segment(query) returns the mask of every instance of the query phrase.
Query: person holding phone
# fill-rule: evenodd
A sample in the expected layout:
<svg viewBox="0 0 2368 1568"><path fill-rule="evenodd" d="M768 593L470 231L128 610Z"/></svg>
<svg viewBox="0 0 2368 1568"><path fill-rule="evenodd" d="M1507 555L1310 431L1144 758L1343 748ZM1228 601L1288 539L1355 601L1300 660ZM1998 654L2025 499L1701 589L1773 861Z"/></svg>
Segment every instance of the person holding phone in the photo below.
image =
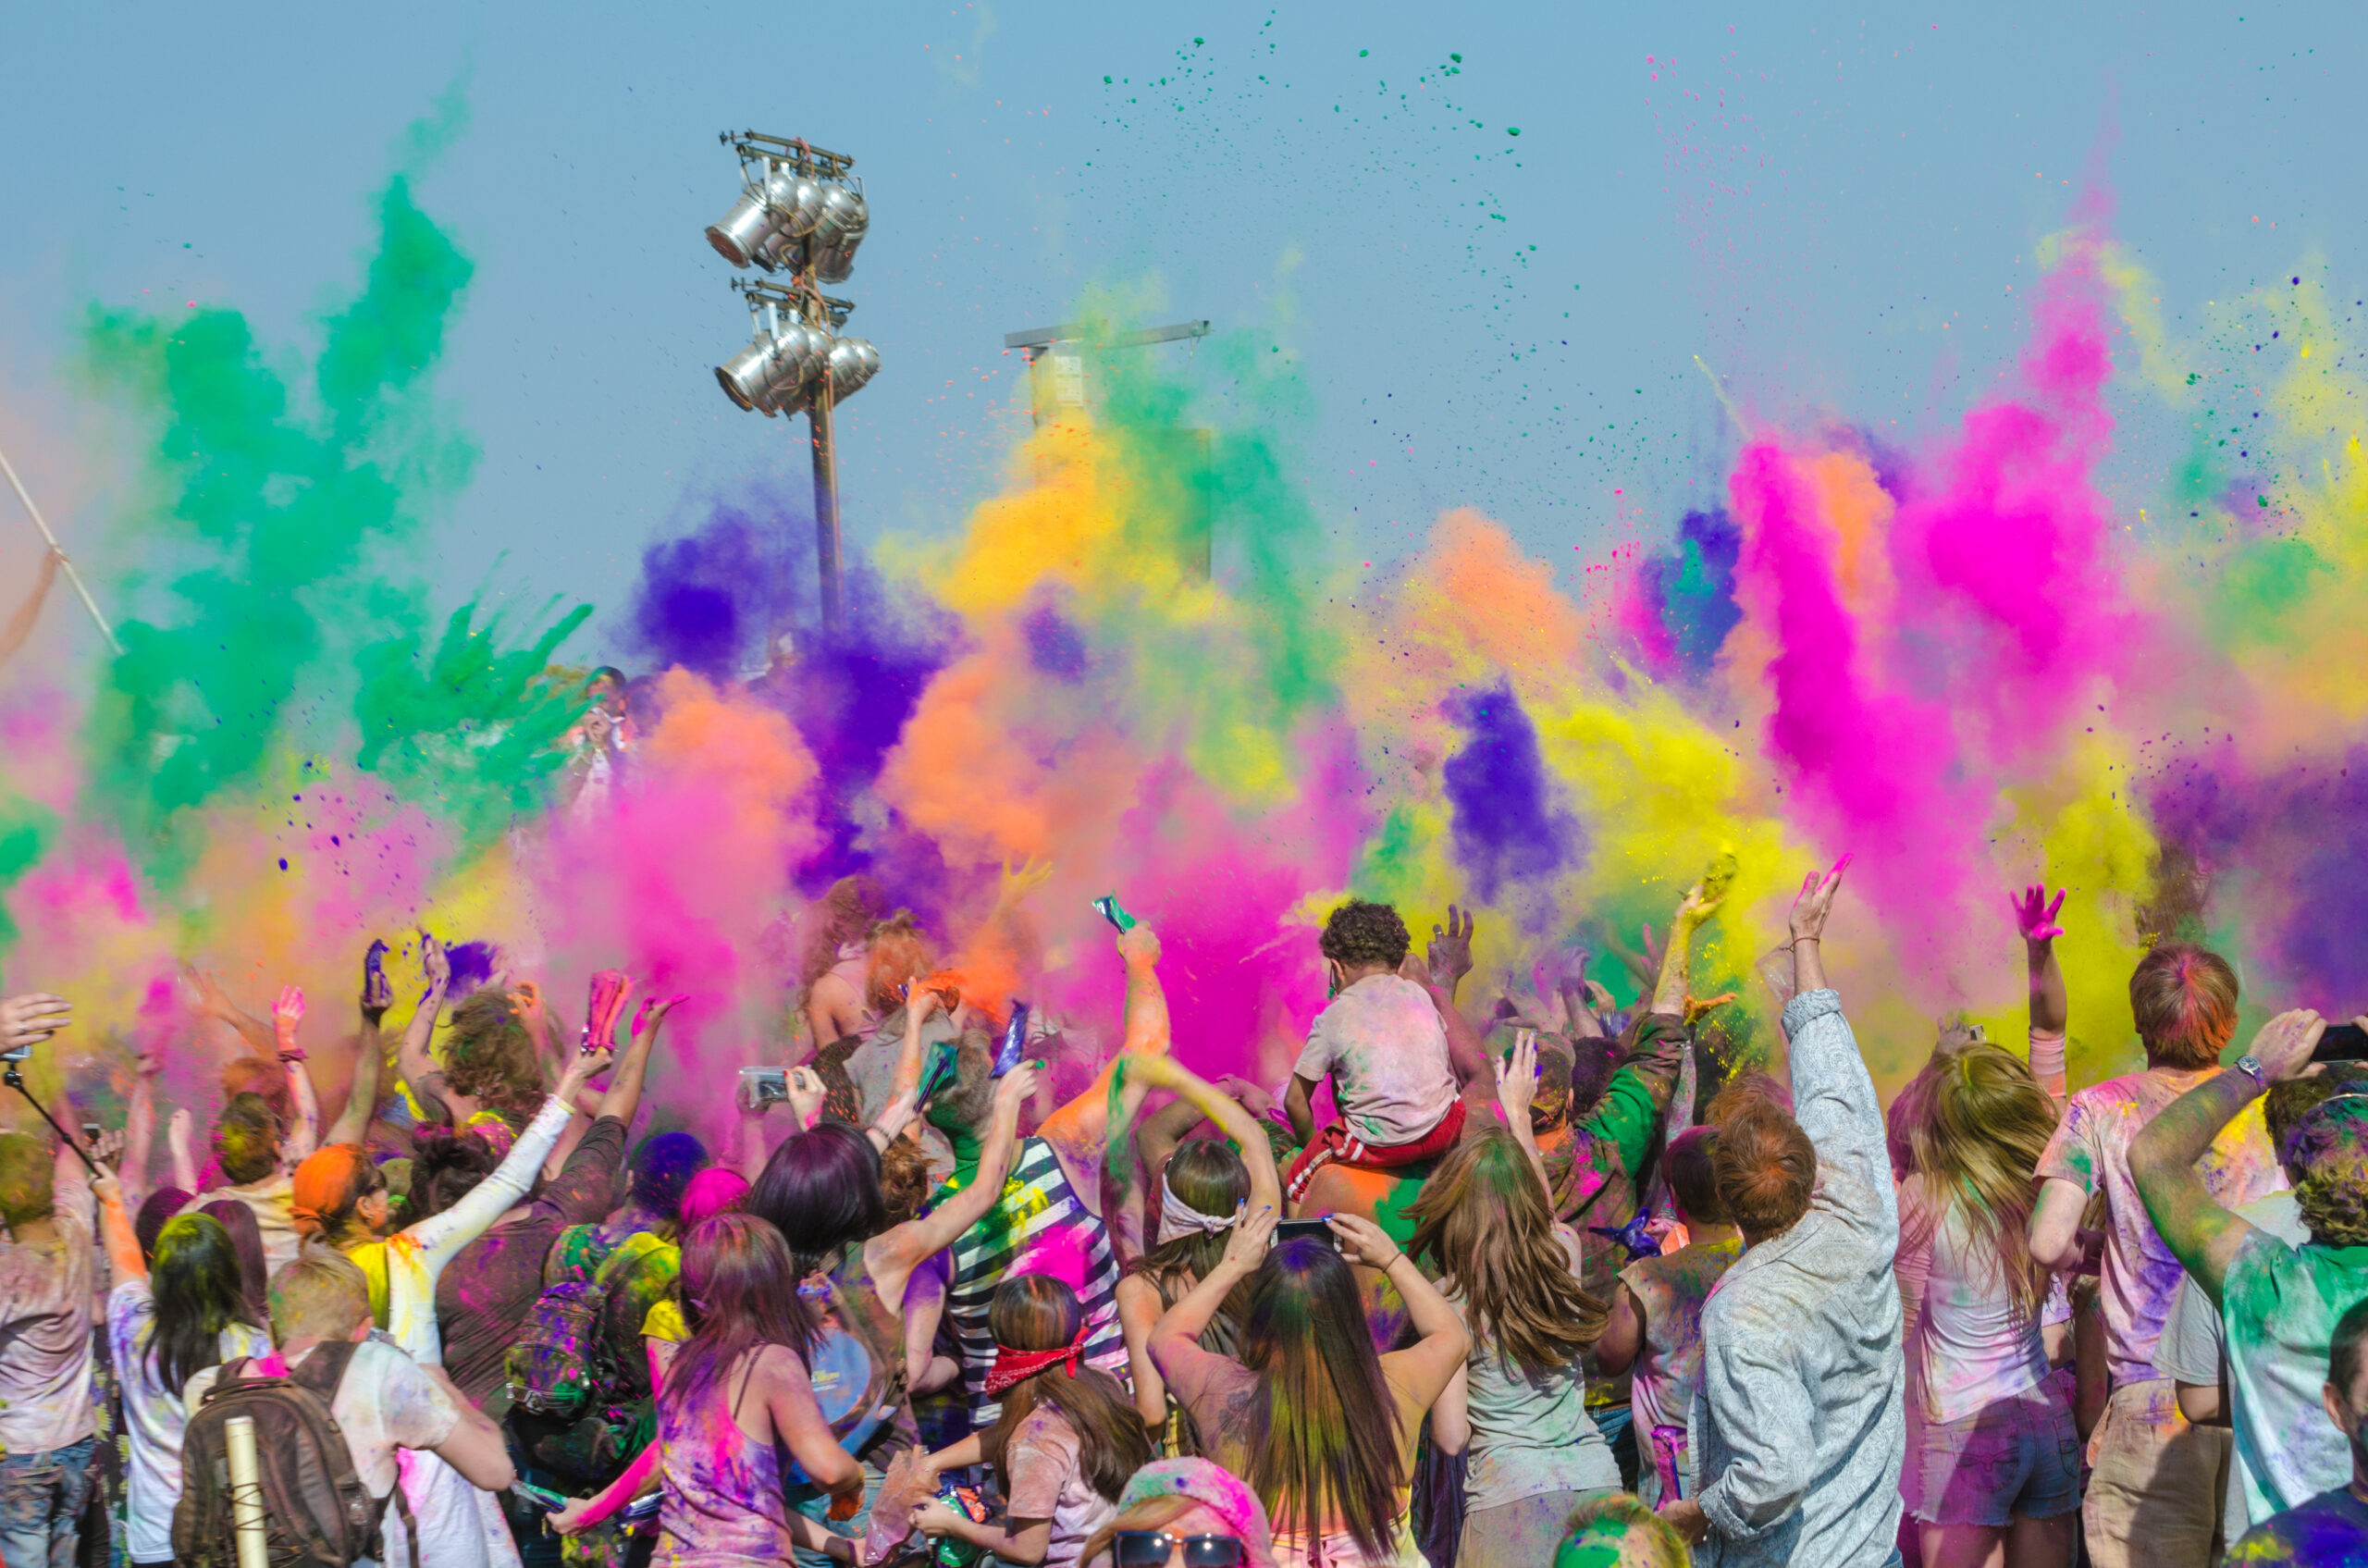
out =
<svg viewBox="0 0 2368 1568"><path fill-rule="evenodd" d="M1225 1470L1250 1481L1268 1513L1277 1563L1286 1568L1415 1568L1424 1562L1411 1532L1412 1455L1425 1414L1463 1367L1471 1340L1454 1308L1377 1225L1358 1216L1334 1215L1326 1221L1332 1241L1299 1240L1268 1249L1277 1216L1264 1209L1244 1213L1217 1265L1153 1326L1150 1354ZM1349 1263L1379 1270L1404 1298L1416 1341L1403 1350L1375 1353ZM1222 1304L1245 1279L1251 1288L1238 1356L1204 1351L1198 1340Z"/></svg>

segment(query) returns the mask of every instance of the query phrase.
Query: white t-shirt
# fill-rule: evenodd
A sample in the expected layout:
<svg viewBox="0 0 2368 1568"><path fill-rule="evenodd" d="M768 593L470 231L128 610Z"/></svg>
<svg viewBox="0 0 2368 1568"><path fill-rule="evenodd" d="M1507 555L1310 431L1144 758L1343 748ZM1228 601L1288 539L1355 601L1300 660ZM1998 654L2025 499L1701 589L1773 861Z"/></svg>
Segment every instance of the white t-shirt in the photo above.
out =
<svg viewBox="0 0 2368 1568"><path fill-rule="evenodd" d="M107 1299L107 1322L111 1358L121 1390L128 1443L128 1506L126 1517L126 1549L131 1559L153 1563L172 1557L171 1523L182 1485L181 1452L189 1406L159 1384L149 1354L154 1329L154 1303L147 1279L129 1278L117 1285ZM259 1328L234 1322L218 1335L217 1352L222 1360L268 1355L272 1349L268 1334Z"/></svg>
<svg viewBox="0 0 2368 1568"><path fill-rule="evenodd" d="M1912 1224L1930 1224L1929 1270L1917 1320L1908 1325L1907 1355L1921 1374L1925 1420L1942 1425L1963 1420L1992 1404L2015 1398L2044 1380L2050 1373L2041 1333L2042 1313L2025 1314L2017 1307L1997 1250L1976 1243L1960 1204L1954 1204L1935 1223L1921 1213L1931 1201L1919 1178L1903 1189L1903 1231Z"/></svg>
<svg viewBox="0 0 2368 1568"><path fill-rule="evenodd" d="M1393 973L1363 978L1338 995L1313 1021L1306 1045L1293 1070L1296 1076L1315 1083L1331 1074L1336 1104L1350 1131L1370 1147L1395 1147L1418 1142L1436 1130L1459 1096L1446 1035L1430 994L1424 987Z"/></svg>
<svg viewBox="0 0 2368 1568"><path fill-rule="evenodd" d="M219 1188L198 1195L184 1204L176 1216L195 1214L211 1203L227 1200L244 1204L255 1216L264 1251L266 1278L295 1258L301 1250L301 1239L295 1229L292 1214L292 1178L283 1173L254 1183Z"/></svg>
<svg viewBox="0 0 2368 1568"><path fill-rule="evenodd" d="M429 1450L448 1439L461 1417L454 1401L399 1348L375 1338L357 1348L331 1401L331 1414L345 1436L359 1477L376 1499L388 1497L397 1482L399 1451ZM408 1562L400 1516L391 1506L385 1516L387 1563ZM192 1377L184 1389L185 1411L194 1412L218 1377L219 1368L210 1368ZM423 1531L422 1565L441 1564ZM310 1349L290 1364L301 1366Z"/></svg>
<svg viewBox="0 0 2368 1568"><path fill-rule="evenodd" d="M93 1236L90 1191L80 1167L70 1163L58 1170L52 1223L57 1237L52 1241L19 1243L0 1239L0 1451L13 1456L30 1456L70 1446L93 1435L92 1305Z"/></svg>

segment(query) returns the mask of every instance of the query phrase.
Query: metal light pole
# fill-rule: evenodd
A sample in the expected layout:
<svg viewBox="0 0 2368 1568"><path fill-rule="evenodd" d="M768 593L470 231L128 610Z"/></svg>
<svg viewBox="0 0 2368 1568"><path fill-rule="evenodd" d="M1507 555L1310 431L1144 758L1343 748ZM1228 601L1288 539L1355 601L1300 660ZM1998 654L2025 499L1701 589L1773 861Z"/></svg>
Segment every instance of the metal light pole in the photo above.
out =
<svg viewBox="0 0 2368 1568"><path fill-rule="evenodd" d="M740 156L744 192L725 218L706 231L711 246L736 266L787 273L787 284L734 279L757 321L751 342L715 372L724 392L742 407L769 415L807 414L814 483L819 597L824 635L835 637L844 623L841 532L833 419L836 404L866 384L880 366L877 350L861 339L834 335L855 305L822 294L819 284L845 282L870 222L861 181L850 176L853 157L811 147L801 139L783 139L749 130L720 136Z"/></svg>

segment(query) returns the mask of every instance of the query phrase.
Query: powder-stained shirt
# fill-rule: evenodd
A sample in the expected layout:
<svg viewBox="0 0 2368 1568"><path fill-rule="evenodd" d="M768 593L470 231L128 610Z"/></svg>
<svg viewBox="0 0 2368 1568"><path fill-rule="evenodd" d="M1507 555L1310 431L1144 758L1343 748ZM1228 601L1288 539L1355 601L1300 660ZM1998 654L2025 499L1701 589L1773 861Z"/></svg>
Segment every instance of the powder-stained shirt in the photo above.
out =
<svg viewBox="0 0 2368 1568"><path fill-rule="evenodd" d="M212 1203L228 1200L242 1204L253 1214L262 1241L266 1275L275 1273L301 1251L301 1239L295 1230L292 1211L292 1177L282 1173L253 1183L222 1187L195 1195L177 1212L177 1216L194 1215Z"/></svg>
<svg viewBox="0 0 2368 1568"><path fill-rule="evenodd" d="M435 1300L445 1367L461 1391L480 1407L506 1386L505 1355L542 1289L544 1266L555 1240L567 1227L603 1217L613 1205L616 1177L623 1165L625 1125L613 1116L597 1118L558 1174L526 1206L527 1214L511 1224L495 1226L459 1251L437 1280Z"/></svg>
<svg viewBox="0 0 2368 1568"><path fill-rule="evenodd" d="M1735 1237L1723 1241L1690 1244L1673 1253L1633 1262L1617 1277L1635 1296L1645 1315L1645 1342L1634 1366L1632 1400L1633 1424L1642 1451L1657 1426L1684 1426L1702 1366L1701 1312L1710 1291L1743 1253L1742 1239Z"/></svg>
<svg viewBox="0 0 2368 1568"><path fill-rule="evenodd" d="M121 1389L127 1450L126 1549L134 1562L155 1562L173 1557L169 1527L182 1488L181 1452L188 1411L180 1392L167 1390L159 1380L151 1353L154 1327L154 1303L147 1278L131 1277L116 1285L108 1299L107 1314L111 1364ZM220 1361L268 1355L273 1348L268 1334L260 1327L234 1322L220 1331L216 1351Z"/></svg>
<svg viewBox="0 0 2368 1568"><path fill-rule="evenodd" d="M1094 1489L1082 1472L1081 1441L1067 1419L1051 1405L1041 1405L1023 1420L1008 1440L1003 1468L1008 1478L1006 1513L1014 1520L1050 1520L1052 1527L1042 1568L1069 1568L1079 1561L1086 1540L1116 1515L1116 1504Z"/></svg>
<svg viewBox="0 0 2368 1568"><path fill-rule="evenodd" d="M1963 1420L1991 1405L2014 1399L2046 1379L2050 1373L2038 1311L2026 1312L2016 1298L1999 1250L1979 1241L1961 1204L1951 1203L1942 1213L1931 1213L1934 1199L1921 1178L1911 1178L1900 1190L1903 1236L1899 1274L1921 1278L1921 1289L1904 1292L1909 1392L1924 1420L1945 1425Z"/></svg>
<svg viewBox="0 0 2368 1568"><path fill-rule="evenodd" d="M1641 1200L1637 1182L1669 1105L1690 1038L1681 1018L1647 1011L1630 1025L1630 1046L1595 1105L1573 1125L1540 1131L1538 1139L1558 1217L1571 1224L1580 1235L1585 1265L1581 1283L1600 1300L1610 1300L1617 1273L1629 1260L1624 1247L1597 1228L1616 1229L1634 1217Z"/></svg>
<svg viewBox="0 0 2368 1568"><path fill-rule="evenodd" d="M2201 1389L2219 1386L2223 1368L2224 1331L2219 1309L2189 1275L2183 1279L2157 1345L2155 1364L2160 1375ZM2224 1515L2233 1535L2236 1526L2249 1520L2258 1525L2268 1515L2249 1513L2246 1478L2254 1463L2246 1435L2250 1413L2240 1408L2230 1411L2234 1437L2224 1500ZM2298 1247L2310 1240L2296 1197L2287 1189L2236 1211L2240 1218L2259 1229Z"/></svg>
<svg viewBox="0 0 2368 1568"><path fill-rule="evenodd" d="M1418 1143L1437 1128L1459 1095L1444 1029L1429 992L1395 973L1363 978L1339 994L1314 1019L1306 1044L1293 1069L1295 1076L1315 1083L1331 1075L1336 1104L1350 1132L1371 1147L1382 1148Z"/></svg>
<svg viewBox="0 0 2368 1568"><path fill-rule="evenodd" d="M1833 989L1798 994L1784 1008L1798 1122L1818 1153L1818 1184L1808 1212L1785 1233L1750 1247L1712 1290L1703 1312L1703 1374L1689 1416L1689 1452L1709 1531L1694 1560L1703 1565L1817 1564L1821 1568L1878 1568L1893 1560L1902 1504L1899 1480L1906 1454L1901 1302L1893 1266L1899 1231L1881 1105Z"/></svg>
<svg viewBox="0 0 2368 1568"><path fill-rule="evenodd" d="M2156 1344L2184 1271L2156 1233L2128 1169L2128 1150L2139 1132L2172 1102L2218 1069L2192 1071L2147 1070L2098 1083L2075 1093L2036 1170L2038 1178L2067 1179L2090 1196L2101 1188L2107 1193L2106 1241L2100 1295L2105 1321L2109 1371L2116 1386L2160 1377L2153 1362ZM2196 1167L2213 1202L2233 1210L2284 1186L2257 1100L2218 1134Z"/></svg>
<svg viewBox="0 0 2368 1568"><path fill-rule="evenodd" d="M2325 1417L2322 1401L2335 1323L2346 1310L2368 1298L2368 1247L2293 1246L2257 1228L2243 1238L2223 1280L2222 1315L2236 1447L2244 1458L2247 1517L2256 1523L2351 1479L2352 1464L2348 1438Z"/></svg>
<svg viewBox="0 0 2368 1568"><path fill-rule="evenodd" d="M945 1298L944 1319L955 1329L962 1351L964 1384L979 1430L993 1422L1001 1403L987 1397L983 1388L996 1351L987 1312L997 1286L1008 1276L1041 1274L1060 1279L1076 1291L1086 1315L1087 1338L1083 1360L1127 1382L1127 1352L1116 1305L1117 1263L1105 1228L1072 1190L1051 1144L1038 1136L1024 1140L995 1206L953 1245L954 1276Z"/></svg>
<svg viewBox="0 0 2368 1568"><path fill-rule="evenodd" d="M2346 1485L2321 1494L2246 1534L2223 1559L2226 1564L2266 1568L2368 1568L2368 1507Z"/></svg>
<svg viewBox="0 0 2368 1568"><path fill-rule="evenodd" d="M92 1388L92 1226L90 1191L80 1165L66 1162L57 1169L54 1199L54 1240L33 1243L0 1240L0 1451L11 1455L30 1455L70 1446L95 1432Z"/></svg>
<svg viewBox="0 0 2368 1568"><path fill-rule="evenodd" d="M1535 1375L1476 1336L1466 1363L1468 1439L1464 1482L1466 1510L1472 1514L1549 1493L1621 1489L1621 1475L1610 1448L1587 1413L1587 1380L1581 1360ZM1581 1272L1578 1241L1567 1228L1556 1228L1573 1280Z"/></svg>

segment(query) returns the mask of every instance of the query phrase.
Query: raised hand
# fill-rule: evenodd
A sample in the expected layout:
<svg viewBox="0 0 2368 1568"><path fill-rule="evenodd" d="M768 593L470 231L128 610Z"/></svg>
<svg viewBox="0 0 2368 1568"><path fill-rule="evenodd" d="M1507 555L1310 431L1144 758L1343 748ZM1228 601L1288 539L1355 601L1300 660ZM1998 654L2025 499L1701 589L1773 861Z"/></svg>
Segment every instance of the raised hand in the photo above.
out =
<svg viewBox="0 0 2368 1568"><path fill-rule="evenodd" d="M996 907L999 912L1007 912L1017 907L1049 880L1054 869L1051 859L1030 856L1016 869L1007 861L1003 862L1000 873Z"/></svg>
<svg viewBox="0 0 2368 1568"><path fill-rule="evenodd" d="M1819 940L1844 874L1852 858L1851 854L1844 854L1829 871L1810 873L1805 878L1803 887L1790 913L1788 931L1795 942Z"/></svg>
<svg viewBox="0 0 2368 1568"><path fill-rule="evenodd" d="M2037 945L2050 942L2064 934L2064 930L2056 921L2068 890L2059 889L2050 902L2044 883L2028 885L2019 899L2009 895L2010 907L2014 911L2020 934L2027 943Z"/></svg>
<svg viewBox="0 0 2368 1568"><path fill-rule="evenodd" d="M786 1076L786 1088L791 1107L801 1130L810 1130L817 1122L826 1097L826 1086L816 1071L807 1067L790 1068Z"/></svg>
<svg viewBox="0 0 2368 1568"><path fill-rule="evenodd" d="M1132 928L1116 935L1116 945L1122 957L1130 964L1156 965L1160 958L1162 950L1158 935L1148 923L1139 921Z"/></svg>
<svg viewBox="0 0 2368 1568"><path fill-rule="evenodd" d="M92 1140L88 1154L99 1165L112 1168L119 1165L127 1139L125 1129L104 1130Z"/></svg>
<svg viewBox="0 0 2368 1568"><path fill-rule="evenodd" d="M0 1000L0 1050L16 1051L47 1042L55 1033L71 1025L71 1005L59 995L44 993L28 993Z"/></svg>
<svg viewBox="0 0 2368 1568"><path fill-rule="evenodd" d="M360 1009L374 1024L391 1006L393 998L391 983L384 969L384 958L388 949L383 941L374 940L365 953L360 997Z"/></svg>
<svg viewBox="0 0 2368 1568"><path fill-rule="evenodd" d="M1016 1126L1019 1108L1036 1091L1041 1081L1039 1069L1044 1065L1040 1062L1022 1062L998 1082L993 1104L994 1113L999 1117L1007 1116ZM1138 1064L1138 1068L1153 1061L1166 1061L1165 1056L1145 1059Z"/></svg>
<svg viewBox="0 0 2368 1568"><path fill-rule="evenodd" d="M1333 1232L1339 1252L1347 1261L1378 1269L1387 1269L1401 1253L1400 1247L1376 1223L1361 1216L1347 1214L1336 1214L1326 1216L1326 1227Z"/></svg>
<svg viewBox="0 0 2368 1568"><path fill-rule="evenodd" d="M429 988L429 994L439 996L449 987L450 977L450 962L443 945L424 928L419 932L421 962Z"/></svg>
<svg viewBox="0 0 2368 1568"><path fill-rule="evenodd" d="M1435 924L1424 954L1432 985L1451 991L1473 968L1472 939L1475 922L1472 914L1450 903L1446 928Z"/></svg>
<svg viewBox="0 0 2368 1568"><path fill-rule="evenodd" d="M591 976L586 1019L583 1029L582 1047L586 1052L614 1050L614 1031L633 987L631 977L622 970L603 969Z"/></svg>
<svg viewBox="0 0 2368 1568"><path fill-rule="evenodd" d="M1723 893L1714 895L1707 892L1704 883L1698 883L1688 889L1672 917L1671 936L1672 941L1681 933L1689 933L1707 921L1723 903Z"/></svg>
<svg viewBox="0 0 2368 1568"><path fill-rule="evenodd" d="M2327 1024L2316 1011L2305 1008L2290 1010L2269 1019L2254 1037L2250 1052L2261 1064L2267 1080L2275 1083L2305 1075Z"/></svg>
<svg viewBox="0 0 2368 1568"><path fill-rule="evenodd" d="M1509 1058L1492 1056L1498 1102L1509 1128L1528 1127L1537 1075L1537 1056L1535 1031L1523 1029L1517 1031Z"/></svg>
<svg viewBox="0 0 2368 1568"><path fill-rule="evenodd" d="M1254 1272L1263 1263L1273 1232L1281 1216L1278 1209L1263 1204L1252 1210L1245 1200L1237 1209L1237 1219L1221 1261L1247 1272Z"/></svg>
<svg viewBox="0 0 2368 1568"><path fill-rule="evenodd" d="M282 1054L301 1055L295 1044L296 1030L305 1013L305 1001L302 988L292 985L282 987L274 1002L271 1014L276 1040Z"/></svg>
<svg viewBox="0 0 2368 1568"><path fill-rule="evenodd" d="M1271 1094L1263 1087L1237 1075L1227 1074L1215 1080L1215 1087L1236 1101L1253 1117L1264 1117L1271 1113L1274 1104Z"/></svg>

